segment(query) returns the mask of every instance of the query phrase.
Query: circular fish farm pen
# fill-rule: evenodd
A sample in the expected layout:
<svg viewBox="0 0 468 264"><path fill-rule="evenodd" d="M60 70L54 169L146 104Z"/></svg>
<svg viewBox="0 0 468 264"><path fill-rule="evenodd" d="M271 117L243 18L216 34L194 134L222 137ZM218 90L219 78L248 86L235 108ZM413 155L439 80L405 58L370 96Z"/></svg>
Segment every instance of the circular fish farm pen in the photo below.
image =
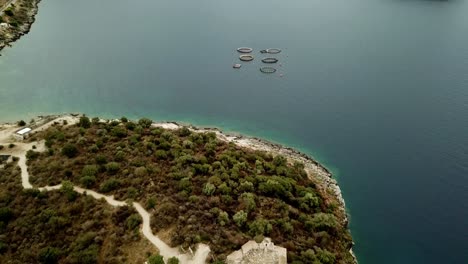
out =
<svg viewBox="0 0 468 264"><path fill-rule="evenodd" d="M259 51L262 53L277 54L281 52L281 49L274 48L270 48L268 49Z"/></svg>
<svg viewBox="0 0 468 264"><path fill-rule="evenodd" d="M238 58L242 61L251 61L255 58L251 55L242 55Z"/></svg>
<svg viewBox="0 0 468 264"><path fill-rule="evenodd" d="M262 59L262 62L265 63L277 63L278 61L278 59L274 58L266 58Z"/></svg>
<svg viewBox="0 0 468 264"><path fill-rule="evenodd" d="M271 67L263 67L261 68L260 69L260 70L262 73L271 74L276 72L277 70L275 68Z"/></svg>
<svg viewBox="0 0 468 264"><path fill-rule="evenodd" d="M250 53L254 50L251 48L245 47L241 47L237 49L238 52L243 53Z"/></svg>

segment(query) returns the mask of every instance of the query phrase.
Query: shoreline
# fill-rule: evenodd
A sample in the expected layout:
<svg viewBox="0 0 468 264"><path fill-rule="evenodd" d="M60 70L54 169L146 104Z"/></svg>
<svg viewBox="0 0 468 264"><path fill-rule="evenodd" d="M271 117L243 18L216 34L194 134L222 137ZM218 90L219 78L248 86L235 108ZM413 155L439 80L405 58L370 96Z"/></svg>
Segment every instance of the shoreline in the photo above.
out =
<svg viewBox="0 0 468 264"><path fill-rule="evenodd" d="M31 29L32 25L35 22L36 18L35 18L38 13L39 9L39 4L42 0L33 0L32 3L32 9L27 12L27 19L28 20L24 21L24 24L18 27L13 31L11 32L5 33L5 40L2 42L0 42L0 57L2 50L6 47L12 47L12 43L16 42L17 41L23 36L29 33ZM10 6L14 4L16 4L16 2L12 3ZM11 34L11 36L7 36L7 34ZM9 28L5 29L2 30L8 30Z"/></svg>
<svg viewBox="0 0 468 264"><path fill-rule="evenodd" d="M308 174L317 184L320 190L331 195L333 199L331 202L336 202L339 209L339 220L344 227L349 230L349 217L346 211L346 205L340 188L337 181L328 169L310 156L293 148L269 141L258 137L246 136L239 133L229 132L223 132L220 128L214 127L198 127L187 123L172 121L153 121L152 127L160 127L165 129L174 130L186 127L197 133L212 132L216 134L217 138L226 142L231 142L242 148L268 152L274 155L281 155L285 157L290 161L297 161L304 164L304 168ZM42 115L35 118L46 123L51 123L57 120L67 118L79 118L83 114L73 113L68 114L50 115ZM6 128L11 128L16 123L8 122L0 123L0 131ZM353 246L348 250L354 259L354 263L358 263L357 258L353 251ZM116 119L101 119L101 122L109 122Z"/></svg>

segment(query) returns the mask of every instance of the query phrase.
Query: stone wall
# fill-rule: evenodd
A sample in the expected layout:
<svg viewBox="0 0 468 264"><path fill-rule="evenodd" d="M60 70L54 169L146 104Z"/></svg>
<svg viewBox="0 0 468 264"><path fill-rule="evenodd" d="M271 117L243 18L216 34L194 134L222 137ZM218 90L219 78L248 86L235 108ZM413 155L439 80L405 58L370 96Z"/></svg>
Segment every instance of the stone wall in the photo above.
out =
<svg viewBox="0 0 468 264"><path fill-rule="evenodd" d="M232 253L227 256L227 264L287 264L287 251L285 248L274 245L270 238L265 238L260 244L252 240L243 245L241 249Z"/></svg>

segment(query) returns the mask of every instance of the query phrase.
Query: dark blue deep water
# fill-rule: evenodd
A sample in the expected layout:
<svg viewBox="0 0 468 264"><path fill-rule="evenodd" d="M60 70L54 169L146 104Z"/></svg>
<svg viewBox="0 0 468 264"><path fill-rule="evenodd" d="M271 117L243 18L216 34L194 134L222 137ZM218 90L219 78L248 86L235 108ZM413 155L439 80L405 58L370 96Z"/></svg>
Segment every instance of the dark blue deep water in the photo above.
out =
<svg viewBox="0 0 468 264"><path fill-rule="evenodd" d="M356 243L355 250L361 264L468 263L468 0L431 1L427 0L272 0L268 1L184 0L43 0L31 33L4 51L0 59L0 121L9 121L30 118L38 114L76 111L107 117L150 117L156 120L175 120L220 127L224 129L262 137L297 148L311 155L332 169L342 188L351 218L351 229ZM276 75L266 75L259 72L259 48L278 47L284 50L278 57L283 62ZM256 49L257 60L236 71L231 68L238 55L234 49L240 46L249 46Z"/></svg>

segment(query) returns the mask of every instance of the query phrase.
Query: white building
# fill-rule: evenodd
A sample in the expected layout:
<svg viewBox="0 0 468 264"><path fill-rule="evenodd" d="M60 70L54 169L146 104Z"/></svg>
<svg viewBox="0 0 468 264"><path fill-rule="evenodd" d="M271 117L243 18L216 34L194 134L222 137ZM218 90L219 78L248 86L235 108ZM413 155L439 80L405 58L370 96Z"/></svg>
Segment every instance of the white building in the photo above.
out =
<svg viewBox="0 0 468 264"><path fill-rule="evenodd" d="M17 139L19 140L23 140L27 138L30 133L31 133L32 129L28 127L24 128L22 128L22 129L15 132L13 136Z"/></svg>

